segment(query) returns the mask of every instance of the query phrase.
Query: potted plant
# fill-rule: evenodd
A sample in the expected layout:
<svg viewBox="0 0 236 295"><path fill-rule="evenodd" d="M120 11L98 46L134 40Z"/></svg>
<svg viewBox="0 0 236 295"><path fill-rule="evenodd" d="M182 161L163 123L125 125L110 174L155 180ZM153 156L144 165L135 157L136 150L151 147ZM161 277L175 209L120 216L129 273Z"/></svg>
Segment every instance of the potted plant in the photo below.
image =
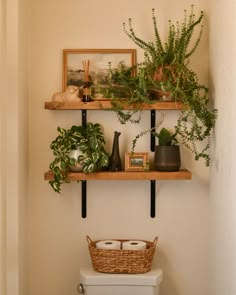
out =
<svg viewBox="0 0 236 295"><path fill-rule="evenodd" d="M72 168L79 164L82 165L82 171L85 173L90 173L101 169L108 166L109 162L109 156L104 147L105 143L105 139L100 124L96 123L94 124L90 122L83 126L78 126L74 125L69 129L65 129L60 127L56 128L59 134L51 143L50 147L53 151L54 156L54 160L50 163L49 167L54 174L54 179L49 182L54 191L60 193L61 189L61 184L68 183L67 176L68 171L75 170ZM79 150L80 152L76 160L71 154L71 151L75 150Z"/></svg>
<svg viewBox="0 0 236 295"><path fill-rule="evenodd" d="M163 171L178 171L181 165L180 150L180 148L176 139L177 133L173 133L167 129L163 127L160 131L159 133L155 132L152 133L157 137L159 141L155 148L154 161L154 165L156 170Z"/></svg>
<svg viewBox="0 0 236 295"><path fill-rule="evenodd" d="M128 22L128 29L125 23L123 23L124 32L136 45L144 51L144 59L143 66L144 66L149 80L152 81L152 87L161 93L163 92L170 92L172 97L176 99L181 98L181 92L188 89L188 77L194 73L189 68L189 59L196 50L200 42L202 31L201 23L203 19L203 14L202 10L197 18L194 12L194 7L192 4L189 15L185 9L184 12L184 17L182 22L177 22L174 25L170 19L168 22L168 28L167 37L165 41L161 39L155 13L155 9L152 9L152 16L154 31L154 41L145 41L136 35L132 25L132 19L130 18ZM193 36L200 25L200 29L198 35L193 42ZM193 77L189 80L191 81Z"/></svg>
<svg viewBox="0 0 236 295"><path fill-rule="evenodd" d="M183 103L184 109L178 118L175 128L176 133L180 136L182 143L194 153L196 160L203 158L207 167L210 163L209 148L210 135L215 123L217 115L217 110L212 108L209 104L209 92L207 87L199 83L198 75L189 67L189 59L195 52L200 42L203 28L201 24L204 16L202 11L197 18L194 12L194 7L192 4L190 14L185 9L183 21L174 24L169 19L167 36L166 40L161 40L154 8L152 11L152 16L154 31L154 41L146 41L136 35L132 23L132 19L128 20L128 29L124 22L124 32L136 45L144 51L144 61L136 66L136 76L128 75L128 70L121 67L114 72L110 74L113 80L126 85L131 89L131 97L127 102L134 106L134 110L127 113L126 111L122 112L122 108L116 104L114 108L118 116L123 119L123 124L132 119L134 114L140 113L138 120L132 120L132 122L140 122L140 116L141 112L140 107L143 102L153 103L153 99L174 100ZM192 38L198 28L199 29L196 37ZM126 75L123 74L126 70ZM158 93L157 97L154 95Z"/></svg>
<svg viewBox="0 0 236 295"><path fill-rule="evenodd" d="M178 133L169 131L169 130L163 126L159 133L155 130L163 123L163 116L159 123L154 127L150 129L141 132L133 139L132 144L131 153L134 153L137 143L138 139L149 133L156 137L158 140L158 145L155 146L154 161L154 166L156 170L163 171L178 171L181 165L180 148L176 137Z"/></svg>
<svg viewBox="0 0 236 295"><path fill-rule="evenodd" d="M170 19L168 22L168 30L166 40L161 40L157 20L155 13L155 9L152 9L152 16L154 32L154 41L144 41L141 37L137 36L133 28L132 19L128 19L128 29L126 23L123 23L123 28L125 33L138 47L144 51L144 61L136 65L135 69L131 68L127 68L121 63L117 70L110 71L109 75L113 78L113 82L127 86L131 90L129 100L146 101L149 96L155 92L167 94L171 95L171 99L180 99L182 95L182 91L189 91L192 87L192 82L197 83L196 75L189 67L189 59L194 53L199 45L202 34L202 28L201 24L204 15L202 10L197 18L194 12L194 6L192 5L189 15L185 9L183 22L177 22L174 25ZM193 36L200 25L200 29L198 35L193 42Z"/></svg>

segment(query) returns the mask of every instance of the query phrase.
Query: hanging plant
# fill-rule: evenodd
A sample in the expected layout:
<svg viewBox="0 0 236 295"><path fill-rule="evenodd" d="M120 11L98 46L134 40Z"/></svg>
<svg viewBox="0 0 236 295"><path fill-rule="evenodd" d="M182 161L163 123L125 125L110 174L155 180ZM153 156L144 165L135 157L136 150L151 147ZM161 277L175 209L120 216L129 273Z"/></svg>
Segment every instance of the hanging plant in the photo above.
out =
<svg viewBox="0 0 236 295"><path fill-rule="evenodd" d="M136 65L131 67L128 67L121 61L116 68L112 68L110 62L109 65L108 74L106 78L107 80L108 87L104 93L104 97L110 98L111 102L112 108L106 109L116 113L118 119L121 124L125 124L128 122L134 123L138 123L141 121L142 109L142 104L147 103L152 104L153 102L150 95L150 82L147 77L144 69L141 64ZM124 110L125 107L129 110Z"/></svg>
<svg viewBox="0 0 236 295"><path fill-rule="evenodd" d="M194 11L194 6L192 5L190 11L184 10L184 16L182 21L178 21L174 23L169 19L168 24L167 39L161 39L155 9L152 9L152 17L154 33L154 41L147 41L138 36L134 29L132 19L128 19L128 25L123 23L124 32L138 47L144 51L144 61L136 66L136 76L131 76L132 69L127 69L121 66L115 71L111 73L113 83L117 79L121 85L125 85L130 91L130 95L127 100L129 104L134 106L134 110L127 113L119 109L120 104L116 102L113 106L122 124L132 120L134 115L139 114L138 124L141 118L141 109L142 103L152 103L158 100L171 100L181 102L185 108L179 115L175 129L183 144L194 153L196 160L203 158L207 167L210 163L209 148L210 136L217 117L217 110L211 107L209 103L209 91L207 87L200 84L197 74L190 67L189 60L196 51L199 45L202 36L203 28L202 21L205 14L201 11L198 16Z"/></svg>

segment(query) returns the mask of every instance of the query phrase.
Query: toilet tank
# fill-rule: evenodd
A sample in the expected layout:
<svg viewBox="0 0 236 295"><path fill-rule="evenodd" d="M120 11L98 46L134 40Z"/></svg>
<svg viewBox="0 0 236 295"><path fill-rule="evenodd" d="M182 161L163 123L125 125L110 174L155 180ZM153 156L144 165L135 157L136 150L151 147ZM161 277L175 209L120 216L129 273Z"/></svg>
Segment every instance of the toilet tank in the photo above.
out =
<svg viewBox="0 0 236 295"><path fill-rule="evenodd" d="M82 268L80 271L80 293L83 293L87 295L159 295L159 286L162 280L162 269L154 269L144 274L115 274L101 273L97 272L90 268Z"/></svg>

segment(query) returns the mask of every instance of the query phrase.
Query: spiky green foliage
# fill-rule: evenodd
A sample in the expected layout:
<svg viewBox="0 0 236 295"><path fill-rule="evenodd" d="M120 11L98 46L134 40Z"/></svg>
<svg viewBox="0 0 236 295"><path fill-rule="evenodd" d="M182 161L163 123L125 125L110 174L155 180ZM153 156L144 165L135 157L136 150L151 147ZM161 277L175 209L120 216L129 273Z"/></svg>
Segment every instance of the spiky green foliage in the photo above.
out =
<svg viewBox="0 0 236 295"><path fill-rule="evenodd" d="M123 25L125 34L139 47L144 51L144 61L136 65L135 68L126 68L124 64L120 63L117 69L110 70L109 75L111 81L108 96L115 98L116 101L119 100L119 95L117 95L116 88L111 86L115 84L123 85L120 89L127 95L129 104L132 105L136 104L136 111L142 103L153 103L153 95L154 91L160 94L165 93L175 100L181 100L182 92L191 95L191 91L199 86L197 75L189 68L189 59L196 50L200 42L203 27L201 23L203 19L203 12L201 12L197 18L194 12L193 4L189 13L184 9L184 17L182 22L177 22L174 24L169 19L167 37L164 41L161 39L154 8L152 11L152 16L154 32L154 41L145 41L136 34L133 27L132 19L128 19L128 29L124 22ZM133 112L129 112L128 117L122 113L125 122L131 117L132 119ZM120 111L114 103L114 108L116 108L118 116ZM197 36L195 32L199 28ZM132 74L136 71L136 75Z"/></svg>
<svg viewBox="0 0 236 295"><path fill-rule="evenodd" d="M54 174L54 179L49 182L54 191L60 193L61 189L61 184L70 182L67 179L67 174L70 166L74 166L76 160L69 157L69 154L71 150L79 149L82 153L78 158L78 162L83 165L83 173L90 173L98 170L103 167L107 167L109 163L109 157L104 147L105 143L105 139L100 124L96 123L94 124L90 122L85 126L78 126L74 125L69 129L65 129L60 127L56 128L59 134L56 139L52 141L50 147L53 151L54 159L50 164L49 167Z"/></svg>
<svg viewBox="0 0 236 295"><path fill-rule="evenodd" d="M197 17L194 12L193 4L189 13L184 9L183 21L174 23L169 19L167 37L165 41L162 40L160 34L154 8L152 11L152 17L154 32L154 41L145 41L138 36L134 30L132 20L128 20L128 28L125 23L123 25L125 34L140 48L144 50L144 60L142 67L147 83L147 92L152 89L156 89L157 93L168 95L174 100L182 102L186 108L180 113L175 128L177 133L185 146L193 152L196 160L203 158L207 167L210 163L209 148L210 136L217 117L217 110L210 107L209 100L208 88L199 83L197 75L189 66L189 59L195 52L199 45L203 30L202 21L204 15L202 11Z"/></svg>
<svg viewBox="0 0 236 295"><path fill-rule="evenodd" d="M162 40L161 38L155 13L155 9L152 9L152 17L154 32L154 41L145 41L136 34L133 27L132 18L128 20L128 28L125 23L123 24L124 32L136 45L144 51L144 62L141 64L146 77L150 81L148 85L149 88L156 89L160 93L169 93L172 99L179 100L182 94L182 91L189 92L190 88L198 86L198 81L196 75L189 67L189 59L195 52L200 42L203 29L202 21L204 15L202 10L197 18L194 12L194 7L192 4L190 11L184 10L184 15L182 23L178 21L174 24L170 19L168 22L168 26L167 37Z"/></svg>
<svg viewBox="0 0 236 295"><path fill-rule="evenodd" d="M154 32L154 41L145 41L138 37L135 32L133 28L132 20L131 17L128 21L128 29L125 23L123 23L124 31L129 38L140 48L144 50L144 53L146 62L153 64L156 67L174 64L183 64L196 50L199 44L201 38L202 32L202 25L197 37L194 42L192 39L193 35L197 26L201 24L204 15L202 10L197 18L194 12L194 7L192 4L189 16L187 10L184 10L184 17L182 22L177 22L174 25L170 19L168 22L168 26L167 41L165 42L161 40L160 34L157 23L157 18L155 14L155 9L152 9L152 16Z"/></svg>
<svg viewBox="0 0 236 295"><path fill-rule="evenodd" d="M110 72L111 85L118 84L125 88L128 95L127 105L133 106L133 110L127 111L122 111L123 101L121 105L118 97L114 95L113 109L117 114L119 120L123 125L128 121L139 123L141 118L141 107L142 103L153 103L153 99L160 99L165 95L176 101L182 102L186 109L180 113L175 129L183 144L193 152L196 160L203 158L207 167L210 161L209 150L209 144L211 133L216 121L217 110L212 108L209 104L209 99L208 88L200 84L197 75L189 66L189 59L196 51L199 45L201 38L203 29L202 22L204 14L201 11L197 17L194 12L194 6L192 5L190 11L184 10L184 14L183 21L174 23L170 19L168 22L167 38L162 40L159 30L154 8L152 11L152 17L154 32L154 41L146 41L137 35L133 26L132 19L128 19L128 25L123 24L125 34L140 48L144 51L144 61L135 67L136 75L132 75L134 68L126 68L121 64L118 68ZM133 142L132 150L133 152L137 139L148 132L145 131L137 136ZM154 94L159 93L159 98L157 98ZM138 119L134 118L138 113Z"/></svg>

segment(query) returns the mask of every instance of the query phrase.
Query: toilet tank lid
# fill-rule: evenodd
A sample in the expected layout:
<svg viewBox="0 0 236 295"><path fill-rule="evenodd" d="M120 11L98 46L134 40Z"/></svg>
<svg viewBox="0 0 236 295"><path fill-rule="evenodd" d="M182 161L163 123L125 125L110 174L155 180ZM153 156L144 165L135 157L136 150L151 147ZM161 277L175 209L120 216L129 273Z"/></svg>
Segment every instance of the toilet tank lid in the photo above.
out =
<svg viewBox="0 0 236 295"><path fill-rule="evenodd" d="M88 268L84 268L80 270L80 283L90 286L103 285L121 285L150 286L154 286L159 285L162 280L162 275L163 277L162 270L160 269L154 269L144 274L115 274L101 273L97 272L92 269Z"/></svg>

